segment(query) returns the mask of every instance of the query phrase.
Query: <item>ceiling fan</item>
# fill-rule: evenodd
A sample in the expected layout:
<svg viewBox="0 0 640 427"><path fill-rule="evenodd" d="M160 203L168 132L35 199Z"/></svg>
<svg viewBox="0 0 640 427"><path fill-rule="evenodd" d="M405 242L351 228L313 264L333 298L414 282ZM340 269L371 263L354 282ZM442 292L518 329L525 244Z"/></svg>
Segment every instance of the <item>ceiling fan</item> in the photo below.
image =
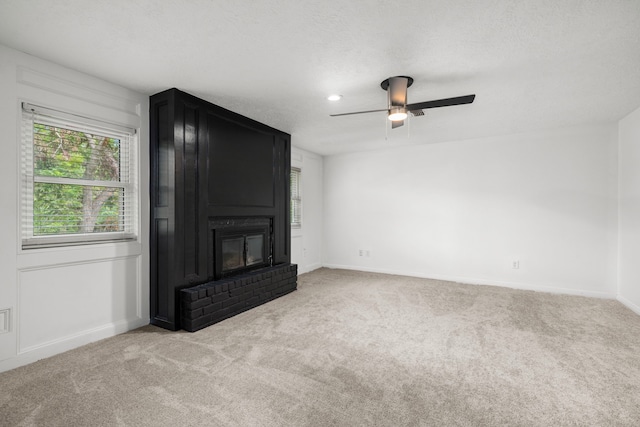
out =
<svg viewBox="0 0 640 427"><path fill-rule="evenodd" d="M407 104L407 88L411 86L414 80L410 77L404 76L395 76L384 80L380 84L383 90L387 91L388 108L384 109L371 110L337 114L331 114L331 117L387 111L388 115L388 119L392 121L392 128L401 127L408 116L408 112L415 116L423 116L425 112L421 111L425 109L467 104L472 103L475 98L475 94L450 98Z"/></svg>

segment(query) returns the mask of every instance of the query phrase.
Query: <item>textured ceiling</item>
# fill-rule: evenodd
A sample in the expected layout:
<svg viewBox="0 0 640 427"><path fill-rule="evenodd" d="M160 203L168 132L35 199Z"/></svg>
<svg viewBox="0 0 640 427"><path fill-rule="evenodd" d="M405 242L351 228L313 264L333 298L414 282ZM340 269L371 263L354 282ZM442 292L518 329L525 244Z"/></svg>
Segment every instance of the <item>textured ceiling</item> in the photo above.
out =
<svg viewBox="0 0 640 427"><path fill-rule="evenodd" d="M640 0L415 0L393 1L356 0L346 1L320 0L221 1L207 0L0 0L0 43L150 95L168 88L175 87L292 134L294 145L322 154L356 151L390 146L436 142L618 120L640 105ZM426 116L411 119L409 125L390 131L384 113L330 118L328 114L386 107L386 95L378 83L391 75L411 75L415 81L408 94L409 103L476 93L474 104L428 110ZM329 93L340 93L345 97L335 104L325 100Z"/></svg>

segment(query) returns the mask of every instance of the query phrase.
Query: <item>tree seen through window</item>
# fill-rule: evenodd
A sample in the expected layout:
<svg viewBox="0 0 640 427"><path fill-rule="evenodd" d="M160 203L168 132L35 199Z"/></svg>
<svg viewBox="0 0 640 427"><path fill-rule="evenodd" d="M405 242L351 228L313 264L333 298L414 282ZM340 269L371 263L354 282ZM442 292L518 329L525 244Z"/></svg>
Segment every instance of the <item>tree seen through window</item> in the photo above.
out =
<svg viewBox="0 0 640 427"><path fill-rule="evenodd" d="M33 157L34 175L33 198L33 236L122 231L122 226L120 222L123 199L123 188L108 185L120 181L121 143L120 139L35 122L33 126Z"/></svg>

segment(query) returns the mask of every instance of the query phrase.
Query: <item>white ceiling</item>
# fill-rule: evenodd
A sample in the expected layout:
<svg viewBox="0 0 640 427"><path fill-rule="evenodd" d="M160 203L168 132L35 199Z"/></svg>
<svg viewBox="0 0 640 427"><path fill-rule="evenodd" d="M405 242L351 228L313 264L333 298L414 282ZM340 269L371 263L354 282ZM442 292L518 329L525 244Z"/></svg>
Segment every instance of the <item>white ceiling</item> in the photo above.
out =
<svg viewBox="0 0 640 427"><path fill-rule="evenodd" d="M410 0L398 1L366 0L228 0L0 0L0 43L150 95L173 86L291 134L295 145L324 155L398 145L438 142L592 123L614 122L640 106L640 0ZM407 75L416 79L408 94L409 103L476 93L474 104L426 110L426 116L411 119L410 125L391 131L384 113L329 118L330 113L386 108L386 95L378 83L394 75ZM328 93L341 93L345 98L335 104L325 100Z"/></svg>

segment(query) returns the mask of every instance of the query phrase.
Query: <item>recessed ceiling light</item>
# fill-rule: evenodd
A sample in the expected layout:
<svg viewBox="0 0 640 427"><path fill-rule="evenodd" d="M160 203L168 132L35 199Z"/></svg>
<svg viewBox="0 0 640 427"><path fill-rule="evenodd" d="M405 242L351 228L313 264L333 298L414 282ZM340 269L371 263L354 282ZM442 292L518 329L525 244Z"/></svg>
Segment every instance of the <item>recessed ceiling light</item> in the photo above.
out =
<svg viewBox="0 0 640 427"><path fill-rule="evenodd" d="M333 94L331 95L330 95L326 98L330 101L337 101L341 99L342 97L342 95L337 94Z"/></svg>

